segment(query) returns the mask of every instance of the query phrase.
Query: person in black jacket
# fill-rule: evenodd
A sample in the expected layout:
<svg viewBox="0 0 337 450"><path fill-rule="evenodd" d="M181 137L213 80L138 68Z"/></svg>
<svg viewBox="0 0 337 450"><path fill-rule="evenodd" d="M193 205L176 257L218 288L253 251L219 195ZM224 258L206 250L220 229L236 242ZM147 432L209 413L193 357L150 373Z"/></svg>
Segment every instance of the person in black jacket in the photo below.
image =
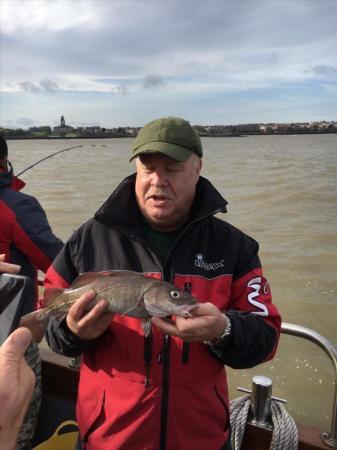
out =
<svg viewBox="0 0 337 450"><path fill-rule="evenodd" d="M272 303L269 285L263 274L258 254L258 243L234 227L213 215L226 211L226 202L209 181L201 176L203 150L198 134L185 119L170 117L151 121L140 130L133 144L131 159L136 161L136 173L126 178L91 219L76 230L50 268L46 277L46 287L68 287L81 272L131 270L168 281L192 294L199 301L190 318L172 317L168 319L152 318L152 335L145 337L139 319L106 313L106 301L101 301L87 313L87 307L95 295L92 291L74 304L65 318L50 321L47 338L52 350L70 356L83 355L77 404L77 418L84 449L102 450L114 448L130 450L147 449L216 450L229 448L229 402L224 364L237 368L251 367L273 357L278 343L281 321L279 313Z"/></svg>

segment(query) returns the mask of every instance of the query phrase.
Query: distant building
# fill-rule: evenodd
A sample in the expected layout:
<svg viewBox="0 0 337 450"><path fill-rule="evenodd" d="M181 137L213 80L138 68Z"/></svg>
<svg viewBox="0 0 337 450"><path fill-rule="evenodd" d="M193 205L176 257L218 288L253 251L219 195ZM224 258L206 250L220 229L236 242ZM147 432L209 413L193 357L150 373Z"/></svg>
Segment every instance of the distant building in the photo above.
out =
<svg viewBox="0 0 337 450"><path fill-rule="evenodd" d="M102 131L100 127L98 126L92 126L90 127L85 127L85 131L87 134L96 135L101 134Z"/></svg>
<svg viewBox="0 0 337 450"><path fill-rule="evenodd" d="M66 125L65 120L63 115L61 115L60 124L60 126L55 126L53 129L54 132L57 133L63 133L73 131L74 129L73 127L69 126Z"/></svg>
<svg viewBox="0 0 337 450"><path fill-rule="evenodd" d="M29 131L34 133L38 132L51 133L51 127L47 125L43 125L45 126L39 126L29 127Z"/></svg>

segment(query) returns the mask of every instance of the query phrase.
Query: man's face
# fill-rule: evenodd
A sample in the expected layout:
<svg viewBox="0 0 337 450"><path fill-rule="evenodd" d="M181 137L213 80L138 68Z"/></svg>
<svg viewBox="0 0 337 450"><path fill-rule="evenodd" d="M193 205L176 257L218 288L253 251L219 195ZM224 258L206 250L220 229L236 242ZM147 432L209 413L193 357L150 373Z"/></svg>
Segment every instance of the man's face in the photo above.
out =
<svg viewBox="0 0 337 450"><path fill-rule="evenodd" d="M202 163L200 158L193 154L186 162L178 162L167 156L158 153L156 154L144 154L137 158L136 163L137 173L135 190L138 205L143 215L152 227L160 231L170 231L176 229L186 221L189 215L194 198L196 185L198 181Z"/></svg>

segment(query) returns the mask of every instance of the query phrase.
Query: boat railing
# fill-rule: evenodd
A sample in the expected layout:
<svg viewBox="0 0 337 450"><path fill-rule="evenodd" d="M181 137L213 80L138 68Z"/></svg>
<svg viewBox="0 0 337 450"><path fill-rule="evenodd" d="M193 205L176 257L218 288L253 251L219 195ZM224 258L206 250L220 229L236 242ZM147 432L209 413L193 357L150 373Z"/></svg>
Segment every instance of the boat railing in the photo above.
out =
<svg viewBox="0 0 337 450"><path fill-rule="evenodd" d="M312 342L318 346L327 354L333 365L334 369L335 383L333 407L331 424L331 428L330 432L323 432L321 437L325 444L332 447L337 448L337 350L327 339L318 333L306 327L294 324L282 322L281 333L303 338Z"/></svg>

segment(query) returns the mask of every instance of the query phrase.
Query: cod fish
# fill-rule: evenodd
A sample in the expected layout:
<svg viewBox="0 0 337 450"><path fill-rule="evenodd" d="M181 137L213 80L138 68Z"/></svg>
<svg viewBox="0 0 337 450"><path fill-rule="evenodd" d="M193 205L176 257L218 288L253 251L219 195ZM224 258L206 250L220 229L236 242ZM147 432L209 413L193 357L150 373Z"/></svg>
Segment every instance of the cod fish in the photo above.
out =
<svg viewBox="0 0 337 450"><path fill-rule="evenodd" d="M25 315L20 321L20 325L29 328L32 333L34 341L40 342L46 330L50 317L61 318L66 315L71 306L76 302L81 295L90 290L95 290L96 296L88 306L88 311L94 307L100 300L104 299L108 301L107 311L142 319L142 325L145 336L149 336L151 329L151 316L164 317L172 315L191 317L190 311L198 305L197 300L188 293L167 282L147 277L139 273L125 270L119 270L104 273L98 272L89 272L81 274L67 289L57 288L45 289L45 303L49 306Z"/></svg>

